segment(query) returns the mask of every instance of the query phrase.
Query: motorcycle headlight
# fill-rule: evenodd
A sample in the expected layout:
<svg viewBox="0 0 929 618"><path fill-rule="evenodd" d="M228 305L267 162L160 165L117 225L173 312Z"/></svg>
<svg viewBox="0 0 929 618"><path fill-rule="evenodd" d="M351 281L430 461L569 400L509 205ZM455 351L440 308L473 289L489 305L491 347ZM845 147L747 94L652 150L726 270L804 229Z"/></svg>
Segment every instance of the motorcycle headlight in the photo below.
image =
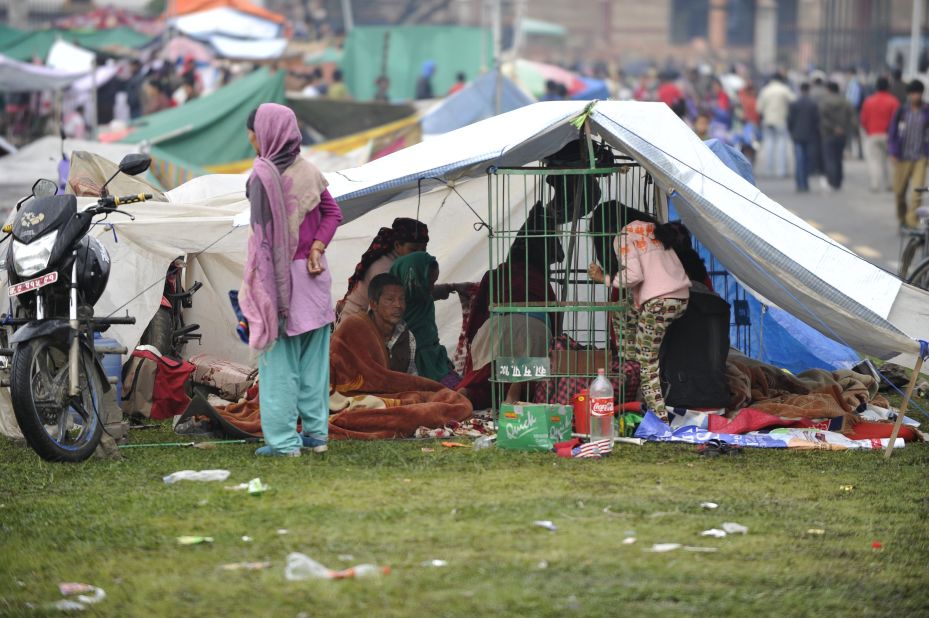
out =
<svg viewBox="0 0 929 618"><path fill-rule="evenodd" d="M27 245L19 242L14 239L12 248L14 269L19 276L28 277L36 274L47 268L58 233L57 230Z"/></svg>

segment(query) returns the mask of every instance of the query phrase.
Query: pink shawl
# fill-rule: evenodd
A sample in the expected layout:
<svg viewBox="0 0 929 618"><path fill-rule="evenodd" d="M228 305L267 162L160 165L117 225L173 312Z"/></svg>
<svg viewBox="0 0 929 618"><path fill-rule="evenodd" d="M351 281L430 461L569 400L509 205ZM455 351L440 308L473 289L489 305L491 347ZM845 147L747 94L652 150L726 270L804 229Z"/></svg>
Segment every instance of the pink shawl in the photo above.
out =
<svg viewBox="0 0 929 618"><path fill-rule="evenodd" d="M301 138L294 113L288 107L267 102L258 108L254 124L260 152L254 163L253 170L248 182L251 207L251 225L242 286L239 296L241 308L249 324L249 346L262 352L278 338L280 322L286 323L289 313L292 289L290 266L298 244L300 226L304 219L319 203L318 199L302 204L293 192L292 181L281 173L299 157Z"/></svg>

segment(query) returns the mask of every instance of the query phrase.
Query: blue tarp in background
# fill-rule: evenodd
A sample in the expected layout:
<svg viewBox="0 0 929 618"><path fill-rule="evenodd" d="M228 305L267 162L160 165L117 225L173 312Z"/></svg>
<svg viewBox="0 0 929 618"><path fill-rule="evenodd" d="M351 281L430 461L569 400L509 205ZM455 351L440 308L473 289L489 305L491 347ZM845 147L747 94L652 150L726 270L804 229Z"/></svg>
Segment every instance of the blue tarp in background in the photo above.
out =
<svg viewBox="0 0 929 618"><path fill-rule="evenodd" d="M463 89L445 100L422 118L422 133L429 135L446 133L497 115L496 106L496 93L498 74L494 71L489 71L478 77ZM505 76L500 75L501 97L501 106L500 113L508 112L535 102L533 98Z"/></svg>
<svg viewBox="0 0 929 618"><path fill-rule="evenodd" d="M837 369L850 368L862 358L850 348L827 337L792 315L778 308L766 306L749 291L742 287L730 274L713 275L714 288L733 306L738 298L747 300L751 325L739 348L748 356L796 373L809 368ZM748 181L755 184L751 163L738 150L716 139L711 139L704 142L724 164ZM710 271L713 264L726 268L703 246L696 241L696 248L705 261ZM669 210L669 219L677 218L672 199ZM736 327L733 325L731 339L734 346L737 342Z"/></svg>

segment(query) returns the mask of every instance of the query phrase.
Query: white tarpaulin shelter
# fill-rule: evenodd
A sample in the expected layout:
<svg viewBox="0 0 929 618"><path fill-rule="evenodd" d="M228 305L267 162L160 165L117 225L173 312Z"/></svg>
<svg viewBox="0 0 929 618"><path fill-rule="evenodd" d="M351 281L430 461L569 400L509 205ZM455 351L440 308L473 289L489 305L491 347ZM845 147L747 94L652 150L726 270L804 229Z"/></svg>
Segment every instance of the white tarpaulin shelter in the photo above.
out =
<svg viewBox="0 0 929 618"><path fill-rule="evenodd" d="M58 69L21 62L0 54L0 92L8 93L37 91L42 90L61 90L87 74L87 71L70 71Z"/></svg>
<svg viewBox="0 0 929 618"><path fill-rule="evenodd" d="M869 263L806 224L727 168L665 105L652 103L599 102L588 115L592 133L641 163L665 193L675 193L675 204L684 222L733 275L753 291L817 329L863 353L886 357L917 352L917 339L929 339L929 295ZM328 175L331 191L343 208L346 218L327 254L333 278L333 300L343 297L348 277L373 235L396 216L418 217L430 226L430 249L442 267L441 281L477 281L487 268L486 230L474 231L471 225L479 220L466 203L484 218L487 211L486 167L526 165L556 151L579 135L571 122L586 110L584 102L538 103L438 137L362 166ZM147 203L126 208L138 217L132 222L111 218L117 234L98 227L97 235L110 249L114 263L109 287L97 308L98 316L127 310L139 320L137 326L112 329L123 343L132 346L158 306L164 273L170 258L188 255L192 277L206 284L196 297L188 320L203 326L203 349L189 349L247 361L248 349L235 336L235 320L226 294L240 285L247 234L248 211L243 176L203 177L168 194L174 203ZM454 346L460 325L456 301L438 303L441 341ZM521 214L523 195L512 195L510 208Z"/></svg>
<svg viewBox="0 0 929 618"><path fill-rule="evenodd" d="M227 7L221 7L188 14L173 18L169 21L169 25L186 35L202 39L206 39L213 35L221 35L243 39L273 39L279 37L281 33L281 26L275 22Z"/></svg>

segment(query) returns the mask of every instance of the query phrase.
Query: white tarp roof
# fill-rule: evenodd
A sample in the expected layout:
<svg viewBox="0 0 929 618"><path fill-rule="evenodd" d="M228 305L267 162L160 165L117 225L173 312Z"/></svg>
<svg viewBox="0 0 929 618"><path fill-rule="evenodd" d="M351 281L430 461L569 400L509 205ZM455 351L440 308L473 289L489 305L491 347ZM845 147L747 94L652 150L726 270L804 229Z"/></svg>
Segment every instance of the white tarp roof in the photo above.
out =
<svg viewBox="0 0 929 618"><path fill-rule="evenodd" d="M214 34L207 39L220 56L240 60L268 60L278 58L284 53L288 43L287 39L282 38L262 39L242 39Z"/></svg>
<svg viewBox="0 0 929 618"><path fill-rule="evenodd" d="M684 222L738 279L765 298L833 338L844 342L860 352L882 356L917 352L916 339L929 339L929 294L906 285L807 225L726 167L665 105L652 103L608 102L596 104L590 116L592 131L618 149L635 157L665 191L678 193L674 200ZM342 298L348 276L379 226L389 225L395 216L419 217L430 226L430 251L440 260L442 281L476 281L487 268L486 231L471 231L476 219L461 198L479 213L487 212L486 167L526 165L556 151L578 135L570 121L584 111L584 102L538 103L444 135L358 167L327 175L331 190L347 216L327 254L333 278L333 299ZM132 346L157 308L167 262L177 255L190 254L191 277L206 284L196 297L189 321L201 323L205 335L202 351L248 361L248 349L235 338L235 321L226 295L240 284L248 228L231 226L248 222L243 176L204 177L169 194L179 204L149 203L127 207L138 217L133 223L112 218L118 237L100 227L97 234L113 253L113 268L108 288L96 311L101 316L125 304L140 323L114 329L121 342ZM456 300L439 303L437 315L442 342L454 347L460 324ZM463 197L437 181L424 181L422 200L417 199L417 180L436 176L452 184ZM524 196L514 195L510 206L520 212Z"/></svg>
<svg viewBox="0 0 929 618"><path fill-rule="evenodd" d="M26 92L46 90L59 90L66 87L86 74L86 71L67 71L18 61L0 54L0 92Z"/></svg>
<svg viewBox="0 0 929 618"><path fill-rule="evenodd" d="M169 20L169 25L173 26L186 35L202 39L206 39L212 35L221 35L245 39L272 39L278 37L281 32L281 26L275 22L255 16L227 7L221 7L183 15Z"/></svg>

